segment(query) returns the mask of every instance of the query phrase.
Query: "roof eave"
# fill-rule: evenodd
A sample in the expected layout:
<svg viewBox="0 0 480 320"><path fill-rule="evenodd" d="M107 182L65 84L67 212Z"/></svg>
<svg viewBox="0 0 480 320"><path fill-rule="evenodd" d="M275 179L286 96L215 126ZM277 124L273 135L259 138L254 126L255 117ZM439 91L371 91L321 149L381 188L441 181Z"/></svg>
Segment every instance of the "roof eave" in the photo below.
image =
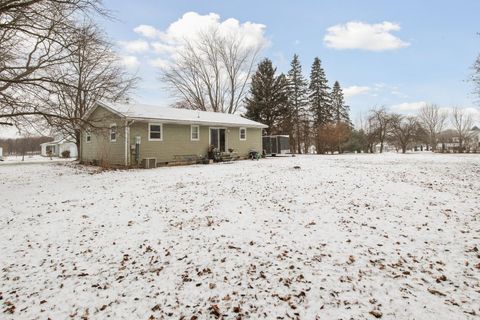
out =
<svg viewBox="0 0 480 320"><path fill-rule="evenodd" d="M222 122L202 121L180 120L176 119L158 118L139 117L125 116L129 120L141 121L148 122L152 122L156 121L164 123L180 124L185 125L197 125L214 126L237 127L260 128L268 128L268 126L260 123L253 124L231 123Z"/></svg>

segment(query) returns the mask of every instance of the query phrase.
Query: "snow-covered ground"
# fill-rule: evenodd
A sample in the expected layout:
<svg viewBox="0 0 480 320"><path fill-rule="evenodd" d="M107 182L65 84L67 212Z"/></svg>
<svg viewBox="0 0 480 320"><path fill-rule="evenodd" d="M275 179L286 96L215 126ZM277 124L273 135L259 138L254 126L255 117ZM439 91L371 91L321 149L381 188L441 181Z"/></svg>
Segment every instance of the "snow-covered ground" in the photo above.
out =
<svg viewBox="0 0 480 320"><path fill-rule="evenodd" d="M123 171L99 172L65 163L0 166L0 319L14 319L159 319L172 317L176 319L240 318L369 319L480 319L480 157L476 155L435 155L425 154L390 155L303 156L221 164Z"/></svg>
<svg viewBox="0 0 480 320"><path fill-rule="evenodd" d="M71 158L48 157L44 157L40 155L25 155L24 157L20 156L4 156L0 162L0 166L4 165L15 164L22 164L43 163L64 162L68 162L76 160Z"/></svg>

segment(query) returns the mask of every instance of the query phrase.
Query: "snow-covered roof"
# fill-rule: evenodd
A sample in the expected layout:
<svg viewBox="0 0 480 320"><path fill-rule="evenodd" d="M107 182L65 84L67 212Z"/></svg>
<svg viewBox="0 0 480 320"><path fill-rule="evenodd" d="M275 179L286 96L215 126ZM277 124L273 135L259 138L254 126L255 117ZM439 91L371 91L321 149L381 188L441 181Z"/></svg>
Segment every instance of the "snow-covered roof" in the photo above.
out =
<svg viewBox="0 0 480 320"><path fill-rule="evenodd" d="M184 109L172 108L151 105L139 104L131 104L113 103L99 102L98 104L124 117L132 119L152 119L175 123L196 124L215 125L234 126L239 127L243 126L248 127L266 128L267 126L261 123L247 119L239 115L214 112L210 112Z"/></svg>
<svg viewBox="0 0 480 320"><path fill-rule="evenodd" d="M71 141L66 140L68 139L59 139L61 140L56 140L48 142L43 143L39 145L55 145L67 143L74 143Z"/></svg>

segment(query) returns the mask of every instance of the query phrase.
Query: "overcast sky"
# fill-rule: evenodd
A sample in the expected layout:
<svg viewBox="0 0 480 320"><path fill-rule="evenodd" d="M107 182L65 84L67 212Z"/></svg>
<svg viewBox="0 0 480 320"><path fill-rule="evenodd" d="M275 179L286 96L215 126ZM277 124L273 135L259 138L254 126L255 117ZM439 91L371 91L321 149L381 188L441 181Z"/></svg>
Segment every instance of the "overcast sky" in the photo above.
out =
<svg viewBox="0 0 480 320"><path fill-rule="evenodd" d="M137 102L168 106L171 100L158 78L159 69L167 65L176 39L187 36L195 31L214 24L241 33L250 41L263 43L266 47L261 56L270 57L280 72L287 72L293 54L298 53L302 62L304 74L308 76L314 57L320 57L330 83L338 80L343 87L354 118L374 106L385 105L393 111L412 113L425 102L437 103L442 106L459 106L477 110L478 102L472 93L473 87L468 79L472 72L471 67L480 50L479 22L480 0L446 1L442 0L364 1L352 0L346 1L228 0L176 1L138 0L105 0L104 4L118 19L102 22L108 35L115 43L125 65L142 78L134 98Z"/></svg>

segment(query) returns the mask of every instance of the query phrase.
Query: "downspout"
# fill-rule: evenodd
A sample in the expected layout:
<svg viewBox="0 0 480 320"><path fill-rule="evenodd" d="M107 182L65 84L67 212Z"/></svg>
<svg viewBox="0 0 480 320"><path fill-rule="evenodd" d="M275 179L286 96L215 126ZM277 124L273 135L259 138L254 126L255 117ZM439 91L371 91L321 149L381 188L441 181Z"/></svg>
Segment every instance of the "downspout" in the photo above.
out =
<svg viewBox="0 0 480 320"><path fill-rule="evenodd" d="M129 127L128 120L125 120L125 155L124 153L125 159L125 163L124 163L127 168L128 165L128 157L129 143L128 145L129 137Z"/></svg>

